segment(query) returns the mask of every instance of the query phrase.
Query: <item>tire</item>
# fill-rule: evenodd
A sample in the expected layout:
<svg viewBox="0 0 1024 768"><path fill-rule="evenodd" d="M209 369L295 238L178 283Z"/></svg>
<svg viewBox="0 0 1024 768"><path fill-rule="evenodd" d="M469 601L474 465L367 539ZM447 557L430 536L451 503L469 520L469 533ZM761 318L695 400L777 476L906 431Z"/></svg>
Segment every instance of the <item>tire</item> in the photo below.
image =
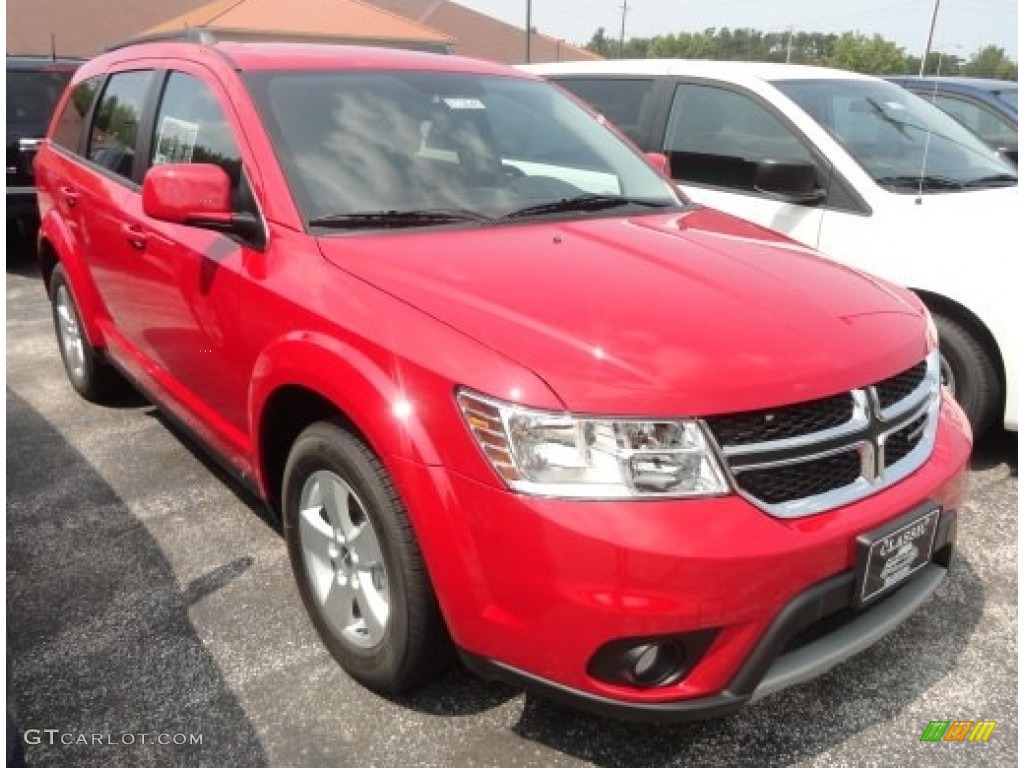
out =
<svg viewBox="0 0 1024 768"><path fill-rule="evenodd" d="M997 366L985 349L970 332L953 320L935 313L934 318L939 335L943 380L965 413L977 438L996 422L1003 399L1002 387Z"/></svg>
<svg viewBox="0 0 1024 768"><path fill-rule="evenodd" d="M82 328L81 317L70 286L62 266L57 264L51 276L50 287L52 313L61 356L68 379L77 393L87 400L98 403L108 402L125 388L125 383L119 374L104 361L101 354L91 345Z"/></svg>
<svg viewBox="0 0 1024 768"><path fill-rule="evenodd" d="M288 551L301 598L324 644L350 676L374 691L393 695L415 687L442 672L451 657L451 644L410 522L389 475L372 451L349 431L332 423L318 422L300 433L286 462L283 489L283 522Z"/></svg>

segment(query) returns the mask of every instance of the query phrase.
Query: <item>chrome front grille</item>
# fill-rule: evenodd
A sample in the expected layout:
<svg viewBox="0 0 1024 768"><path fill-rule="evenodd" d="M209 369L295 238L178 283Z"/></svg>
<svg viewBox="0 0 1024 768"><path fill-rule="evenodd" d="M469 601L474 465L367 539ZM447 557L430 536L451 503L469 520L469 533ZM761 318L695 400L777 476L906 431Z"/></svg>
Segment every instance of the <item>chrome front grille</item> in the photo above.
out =
<svg viewBox="0 0 1024 768"><path fill-rule="evenodd" d="M790 518L814 514L859 500L901 480L924 463L933 448L939 409L940 371L937 351L910 369L870 386L830 397L777 408L706 418L705 423L721 450L737 492L771 515Z"/></svg>

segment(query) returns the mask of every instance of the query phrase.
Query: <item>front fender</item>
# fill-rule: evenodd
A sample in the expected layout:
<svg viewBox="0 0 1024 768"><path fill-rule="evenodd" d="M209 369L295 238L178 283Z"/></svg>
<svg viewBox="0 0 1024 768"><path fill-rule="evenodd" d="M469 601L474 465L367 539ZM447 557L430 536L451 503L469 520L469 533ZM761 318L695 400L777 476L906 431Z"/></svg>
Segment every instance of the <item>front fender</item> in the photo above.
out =
<svg viewBox="0 0 1024 768"><path fill-rule="evenodd" d="M334 404L356 427L379 456L401 456L422 464L438 464L440 459L423 426L411 411L395 373L394 356L385 353L378 358L333 336L311 331L295 331L278 338L261 353L254 368L248 404L257 457L263 454L262 421L268 400L282 387L301 387L312 391Z"/></svg>

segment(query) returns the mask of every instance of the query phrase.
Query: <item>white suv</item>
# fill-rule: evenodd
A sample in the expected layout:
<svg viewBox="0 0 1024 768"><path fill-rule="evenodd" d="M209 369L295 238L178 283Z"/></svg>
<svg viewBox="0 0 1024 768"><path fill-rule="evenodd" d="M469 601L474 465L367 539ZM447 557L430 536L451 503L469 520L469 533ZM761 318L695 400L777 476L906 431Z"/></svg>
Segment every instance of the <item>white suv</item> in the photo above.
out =
<svg viewBox="0 0 1024 768"><path fill-rule="evenodd" d="M1005 428L1017 430L1017 333L1014 322L1017 281L1009 278L1019 247L1017 228L1021 211L1015 167L934 106L895 85L873 77L824 68L776 64L681 60L618 61L535 65L523 68L554 80L604 114L645 151L666 153L670 173L692 199L782 232L832 258L915 289L934 314L942 343L944 377L979 433L996 421L1001 411Z"/></svg>

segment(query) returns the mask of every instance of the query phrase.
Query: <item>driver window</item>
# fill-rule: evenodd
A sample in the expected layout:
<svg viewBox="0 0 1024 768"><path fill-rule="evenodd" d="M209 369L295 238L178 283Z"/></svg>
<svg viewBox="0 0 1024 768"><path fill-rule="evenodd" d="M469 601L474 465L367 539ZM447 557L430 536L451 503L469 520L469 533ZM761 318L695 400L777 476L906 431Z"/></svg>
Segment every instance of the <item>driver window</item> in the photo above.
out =
<svg viewBox="0 0 1024 768"><path fill-rule="evenodd" d="M168 163L208 163L220 166L231 178L235 210L249 210L246 202L250 197L243 177L240 153L233 136L231 126L208 86L198 78L181 72L172 72L167 80L155 122L150 161L153 166Z"/></svg>
<svg viewBox="0 0 1024 768"><path fill-rule="evenodd" d="M677 87L669 120L664 147L669 157L672 176L679 181L753 191L757 161L770 159L775 160L813 162L810 152L784 123L763 106L745 94L713 86L682 84Z"/></svg>

